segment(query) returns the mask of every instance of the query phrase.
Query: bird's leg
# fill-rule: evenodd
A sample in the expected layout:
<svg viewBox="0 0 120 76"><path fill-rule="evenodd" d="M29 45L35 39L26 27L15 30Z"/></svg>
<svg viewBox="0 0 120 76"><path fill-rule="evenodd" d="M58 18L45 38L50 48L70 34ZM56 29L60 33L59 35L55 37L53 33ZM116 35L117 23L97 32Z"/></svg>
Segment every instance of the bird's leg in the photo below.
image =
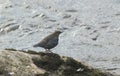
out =
<svg viewBox="0 0 120 76"><path fill-rule="evenodd" d="M47 53L51 53L53 52L49 49L45 49L45 52Z"/></svg>
<svg viewBox="0 0 120 76"><path fill-rule="evenodd" d="M49 48L48 51L49 53L53 53L52 52Z"/></svg>
<svg viewBox="0 0 120 76"><path fill-rule="evenodd" d="M48 49L45 49L45 53L48 53Z"/></svg>
<svg viewBox="0 0 120 76"><path fill-rule="evenodd" d="M45 49L45 51L48 51L48 49Z"/></svg>

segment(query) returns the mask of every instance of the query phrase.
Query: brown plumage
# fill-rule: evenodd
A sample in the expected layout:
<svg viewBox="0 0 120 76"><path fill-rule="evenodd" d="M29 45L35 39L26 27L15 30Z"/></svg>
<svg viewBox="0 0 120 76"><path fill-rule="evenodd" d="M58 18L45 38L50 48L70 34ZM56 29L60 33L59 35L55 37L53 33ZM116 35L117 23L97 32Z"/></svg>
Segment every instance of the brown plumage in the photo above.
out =
<svg viewBox="0 0 120 76"><path fill-rule="evenodd" d="M55 32L49 35L42 40L38 43L33 46L34 47L41 47L45 49L46 51L51 49L55 47L56 46L57 46L59 39L59 33L60 35L61 31L55 31Z"/></svg>

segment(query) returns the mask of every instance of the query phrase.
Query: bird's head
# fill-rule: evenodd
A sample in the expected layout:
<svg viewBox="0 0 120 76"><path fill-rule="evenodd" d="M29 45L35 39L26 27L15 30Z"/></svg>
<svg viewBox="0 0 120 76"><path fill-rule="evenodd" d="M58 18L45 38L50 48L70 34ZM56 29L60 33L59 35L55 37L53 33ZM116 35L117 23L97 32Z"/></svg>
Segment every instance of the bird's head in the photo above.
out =
<svg viewBox="0 0 120 76"><path fill-rule="evenodd" d="M62 32L63 31L56 30L55 33L57 34L61 34Z"/></svg>

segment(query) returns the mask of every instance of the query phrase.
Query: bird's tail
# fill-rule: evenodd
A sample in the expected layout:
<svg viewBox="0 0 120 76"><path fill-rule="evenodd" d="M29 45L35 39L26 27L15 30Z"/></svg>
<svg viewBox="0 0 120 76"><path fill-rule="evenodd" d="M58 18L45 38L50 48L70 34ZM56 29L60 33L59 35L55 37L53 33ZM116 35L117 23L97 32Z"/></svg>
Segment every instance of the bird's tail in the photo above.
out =
<svg viewBox="0 0 120 76"><path fill-rule="evenodd" d="M33 47L38 47L38 44L34 44L36 45L33 45Z"/></svg>

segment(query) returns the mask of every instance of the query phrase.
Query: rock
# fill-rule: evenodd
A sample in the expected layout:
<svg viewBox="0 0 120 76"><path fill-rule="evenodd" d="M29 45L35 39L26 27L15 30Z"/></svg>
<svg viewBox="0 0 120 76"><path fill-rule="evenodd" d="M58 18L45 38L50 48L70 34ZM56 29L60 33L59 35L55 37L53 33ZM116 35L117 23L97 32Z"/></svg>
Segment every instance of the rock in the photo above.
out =
<svg viewBox="0 0 120 76"><path fill-rule="evenodd" d="M21 51L23 50L19 51L14 49L6 49L2 51L0 51L0 76L115 76L109 73L101 72L100 70L94 69L91 67L82 63L82 62L77 61L72 58L68 57L60 56L58 54L52 53L47 53L31 51L30 50L26 52L27 51Z"/></svg>

